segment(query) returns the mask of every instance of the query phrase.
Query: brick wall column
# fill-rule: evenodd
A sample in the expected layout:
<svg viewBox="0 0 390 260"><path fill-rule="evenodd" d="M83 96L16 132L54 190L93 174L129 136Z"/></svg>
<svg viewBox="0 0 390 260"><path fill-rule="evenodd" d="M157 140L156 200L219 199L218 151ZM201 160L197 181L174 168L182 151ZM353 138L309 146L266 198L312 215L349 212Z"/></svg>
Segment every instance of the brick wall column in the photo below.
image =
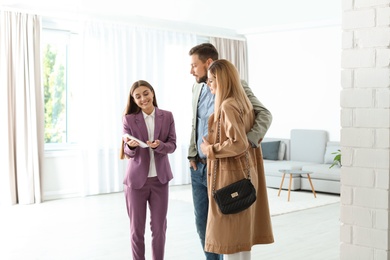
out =
<svg viewBox="0 0 390 260"><path fill-rule="evenodd" d="M341 81L342 89L340 97L341 111L341 127L342 167L341 171L340 252L340 259L344 260L357 259L390 259L390 211L389 203L390 191L390 152L390 65L390 0L342 0L342 10L343 14L342 23L342 36Z"/></svg>

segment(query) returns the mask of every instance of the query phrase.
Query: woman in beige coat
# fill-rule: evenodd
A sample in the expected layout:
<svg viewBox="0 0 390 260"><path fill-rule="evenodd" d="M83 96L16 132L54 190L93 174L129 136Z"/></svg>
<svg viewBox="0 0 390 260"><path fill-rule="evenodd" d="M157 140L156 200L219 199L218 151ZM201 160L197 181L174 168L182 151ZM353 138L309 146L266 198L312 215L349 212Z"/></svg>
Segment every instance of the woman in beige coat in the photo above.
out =
<svg viewBox="0 0 390 260"><path fill-rule="evenodd" d="M274 242L268 203L261 148L252 148L247 139L246 134L251 128L254 122L254 113L253 108L241 85L239 75L233 64L226 60L216 60L210 66L208 72L208 83L211 91L215 96L215 106L214 113L209 119L208 137L204 138L204 142L201 147L203 153L207 155L209 207L206 234L205 251L221 254L225 254L224 259L250 259L250 251L252 246L256 244L268 244ZM215 201L212 194L215 162L217 162L215 186L216 190L246 177L246 151L248 151L251 180L257 192L257 200L247 209L239 213L226 215L222 214Z"/></svg>

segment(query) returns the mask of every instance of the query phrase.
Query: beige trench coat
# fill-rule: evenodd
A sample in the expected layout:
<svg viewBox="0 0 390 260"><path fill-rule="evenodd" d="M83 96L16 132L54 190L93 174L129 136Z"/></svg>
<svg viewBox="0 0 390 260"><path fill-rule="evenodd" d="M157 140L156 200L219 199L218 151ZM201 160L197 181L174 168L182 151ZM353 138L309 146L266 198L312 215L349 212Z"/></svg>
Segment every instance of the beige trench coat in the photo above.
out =
<svg viewBox="0 0 390 260"><path fill-rule="evenodd" d="M231 254L243 251L250 251L252 246L256 244L268 244L274 242L268 202L261 148L254 148L250 147L246 134L250 130L254 120L254 113L249 113L243 116L238 107L238 103L233 98L229 98L222 103L221 107L220 130L219 142L215 143L217 139L218 129L218 123L214 123L214 113L209 120L209 127L208 140L211 145L207 147L207 155L208 161L207 165L208 179L209 208L206 232L205 251L221 254ZM251 179L257 192L257 200L251 207L246 210L236 214L225 215L221 213L212 195L214 168L216 160L219 160L216 177L215 188L218 189L244 178L246 165L245 152L248 148Z"/></svg>

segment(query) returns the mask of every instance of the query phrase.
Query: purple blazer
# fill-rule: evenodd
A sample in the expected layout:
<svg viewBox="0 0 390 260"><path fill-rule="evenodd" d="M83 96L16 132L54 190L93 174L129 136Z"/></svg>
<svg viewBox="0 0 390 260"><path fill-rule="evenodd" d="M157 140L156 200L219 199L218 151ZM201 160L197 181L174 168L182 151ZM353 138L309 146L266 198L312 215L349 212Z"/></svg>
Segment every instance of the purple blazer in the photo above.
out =
<svg viewBox="0 0 390 260"><path fill-rule="evenodd" d="M168 154L173 153L176 149L176 136L174 120L172 113L155 107L155 119L154 140L160 140L160 145L154 150L154 154L157 176L160 182L164 184L170 181L173 177L169 161ZM126 145L124 145L124 153L130 158L127 167L126 174L124 180L124 184L135 189L139 189L143 187L148 177L150 162L149 148L144 148L138 147L132 150ZM123 134L127 133L145 142L148 140L148 135L147 128L142 111L136 114L128 114L123 117Z"/></svg>

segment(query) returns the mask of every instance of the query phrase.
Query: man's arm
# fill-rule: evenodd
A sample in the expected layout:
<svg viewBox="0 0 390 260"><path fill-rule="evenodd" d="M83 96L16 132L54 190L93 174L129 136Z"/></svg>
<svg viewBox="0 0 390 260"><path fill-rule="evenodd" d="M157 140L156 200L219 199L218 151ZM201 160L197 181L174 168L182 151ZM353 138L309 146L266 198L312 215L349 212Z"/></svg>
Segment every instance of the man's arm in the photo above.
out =
<svg viewBox="0 0 390 260"><path fill-rule="evenodd" d="M264 107L264 106L257 98L249 87L246 81L242 80L241 79L241 83L248 97L251 102L254 109L255 115L255 121L253 126L251 130L247 134L248 139L254 147L259 147L260 143L264 137L270 126L272 122L272 115L268 109Z"/></svg>

